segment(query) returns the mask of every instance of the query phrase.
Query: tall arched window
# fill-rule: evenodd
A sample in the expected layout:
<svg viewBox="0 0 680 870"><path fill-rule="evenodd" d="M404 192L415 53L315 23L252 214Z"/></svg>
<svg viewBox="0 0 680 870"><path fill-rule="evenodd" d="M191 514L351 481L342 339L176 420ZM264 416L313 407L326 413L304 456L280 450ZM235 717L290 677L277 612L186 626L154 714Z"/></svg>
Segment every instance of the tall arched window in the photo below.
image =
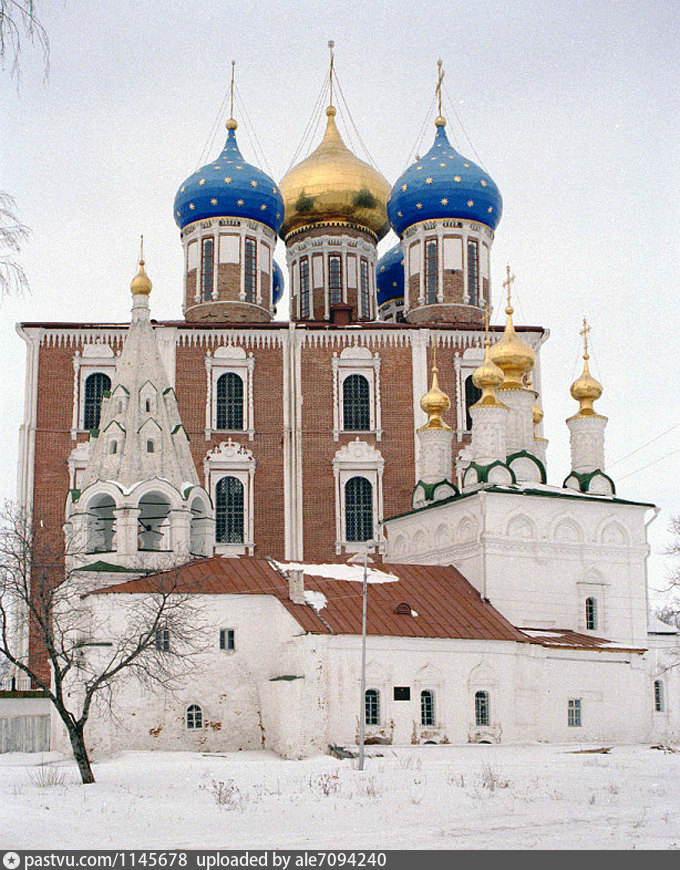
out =
<svg viewBox="0 0 680 870"><path fill-rule="evenodd" d="M244 543L244 490L242 482L234 477L224 477L219 480L216 487L216 543Z"/></svg>
<svg viewBox="0 0 680 870"><path fill-rule="evenodd" d="M473 376L469 375L465 380L465 397L466 419L466 430L471 432L472 426L472 418L469 409L481 398L482 392L473 382Z"/></svg>
<svg viewBox="0 0 680 870"><path fill-rule="evenodd" d="M351 374L343 382L343 428L347 431L369 431L371 427L370 412L370 392L368 379L364 376L359 374Z"/></svg>
<svg viewBox="0 0 680 870"><path fill-rule="evenodd" d="M186 728L189 730L203 729L203 723L202 710L200 706L196 704L192 704L186 708Z"/></svg>
<svg viewBox="0 0 680 870"><path fill-rule="evenodd" d="M665 712L664 686L661 680L654 680L654 706L655 712Z"/></svg>
<svg viewBox="0 0 680 870"><path fill-rule="evenodd" d="M345 502L346 538L347 542L367 541L373 538L373 495L371 483L365 477L353 477L345 484Z"/></svg>
<svg viewBox="0 0 680 870"><path fill-rule="evenodd" d="M364 317L369 317L370 315L369 278L368 260L362 258L360 262L360 286L361 316Z"/></svg>
<svg viewBox="0 0 680 870"><path fill-rule="evenodd" d="M365 693L365 724L373 726L379 725L380 719L380 702L379 691L375 689L368 689Z"/></svg>
<svg viewBox="0 0 680 870"><path fill-rule="evenodd" d="M434 726L435 722L434 707L434 696L432 690L423 690L421 693L421 725L426 726Z"/></svg>
<svg viewBox="0 0 680 870"><path fill-rule="evenodd" d="M597 629L598 620L597 607L597 600L593 597L588 597L585 602L585 622L587 630L593 630Z"/></svg>
<svg viewBox="0 0 680 870"><path fill-rule="evenodd" d="M330 305L340 304L342 300L342 279L341 256L337 254L333 254L328 257L329 279Z"/></svg>
<svg viewBox="0 0 680 870"><path fill-rule="evenodd" d="M232 372L227 372L219 377L216 386L216 429L221 430L244 430L244 411L243 406L244 390L242 377Z"/></svg>
<svg viewBox="0 0 680 870"><path fill-rule="evenodd" d="M468 259L467 263L468 271L468 300L471 305L479 305L479 269L478 244L476 240L469 239L467 245Z"/></svg>
<svg viewBox="0 0 680 870"><path fill-rule="evenodd" d="M309 269L309 261L307 257L300 259L300 314L301 318L308 318L310 315L310 292Z"/></svg>
<svg viewBox="0 0 680 870"><path fill-rule="evenodd" d="M490 723L490 716L489 693L486 691L481 690L476 692L475 697L475 718L476 726L488 726Z"/></svg>
<svg viewBox="0 0 680 870"><path fill-rule="evenodd" d="M245 289L245 300L250 303L256 303L257 278L256 241L248 237L245 241L245 266L244 271Z"/></svg>
<svg viewBox="0 0 680 870"><path fill-rule="evenodd" d="M202 240L201 284L202 301L210 301L212 297L214 277L214 240L211 236Z"/></svg>
<svg viewBox="0 0 680 870"><path fill-rule="evenodd" d="M109 376L101 372L97 372L88 376L85 382L84 389L84 429L89 430L99 428L101 412L101 406L104 392L109 391L111 386L111 381Z"/></svg>
<svg viewBox="0 0 680 870"><path fill-rule="evenodd" d="M426 304L433 304L437 302L438 288L438 270L437 239L430 239L425 241L425 280Z"/></svg>

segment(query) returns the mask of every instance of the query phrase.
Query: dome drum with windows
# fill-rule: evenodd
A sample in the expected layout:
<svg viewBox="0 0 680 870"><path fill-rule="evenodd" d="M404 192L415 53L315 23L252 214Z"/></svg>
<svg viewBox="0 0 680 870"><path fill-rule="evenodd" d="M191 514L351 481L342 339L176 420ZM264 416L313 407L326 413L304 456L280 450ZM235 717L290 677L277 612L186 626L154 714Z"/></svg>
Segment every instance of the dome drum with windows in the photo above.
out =
<svg viewBox="0 0 680 870"><path fill-rule="evenodd" d="M276 272L273 261L277 233L283 217L283 200L275 181L261 170L243 159L236 140L237 122L231 117L227 123L228 135L222 152L215 160L197 170L182 183L175 198L174 217L180 229L185 255L185 292L184 315L188 321L266 322L270 321L282 289L281 274Z"/></svg>

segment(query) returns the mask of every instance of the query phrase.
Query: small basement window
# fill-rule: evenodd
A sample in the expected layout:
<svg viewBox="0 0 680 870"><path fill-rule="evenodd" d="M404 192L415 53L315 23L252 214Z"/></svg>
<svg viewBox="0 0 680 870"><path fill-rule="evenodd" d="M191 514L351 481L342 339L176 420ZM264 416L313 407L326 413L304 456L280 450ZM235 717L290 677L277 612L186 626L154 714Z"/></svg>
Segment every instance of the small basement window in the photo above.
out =
<svg viewBox="0 0 680 870"><path fill-rule="evenodd" d="M186 708L186 728L189 730L197 730L203 728L202 710L200 706L196 704L192 704Z"/></svg>
<svg viewBox="0 0 680 870"><path fill-rule="evenodd" d="M220 629L219 642L219 646L220 650L233 651L235 648L235 630L231 629Z"/></svg>

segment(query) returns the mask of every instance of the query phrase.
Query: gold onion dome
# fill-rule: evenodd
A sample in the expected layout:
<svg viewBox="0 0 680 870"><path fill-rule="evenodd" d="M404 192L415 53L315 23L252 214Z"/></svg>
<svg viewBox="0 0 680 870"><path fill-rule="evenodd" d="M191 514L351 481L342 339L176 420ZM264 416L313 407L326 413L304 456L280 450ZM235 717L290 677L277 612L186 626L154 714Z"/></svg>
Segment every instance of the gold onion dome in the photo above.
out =
<svg viewBox="0 0 680 870"><path fill-rule="evenodd" d="M390 194L390 186L384 177L375 169L354 155L343 142L335 121L336 109L330 105L326 110L327 126L323 140L311 155L290 169L278 185L284 200L284 218L279 232L284 241L291 233L317 225L349 224L365 229L380 240L389 230L386 205Z"/></svg>
<svg viewBox="0 0 680 870"><path fill-rule="evenodd" d="M144 270L145 262L143 258L139 260L139 270L135 277L131 280L130 288L132 295L149 295L152 288L152 283Z"/></svg>
<svg viewBox="0 0 680 870"><path fill-rule="evenodd" d="M593 402L601 396L603 390L601 385L590 373L588 363L589 356L586 352L583 357L584 361L584 366L582 374L571 385L570 392L573 398L579 402L580 407L578 412L575 416L579 417L592 416L600 416L593 408Z"/></svg>
<svg viewBox="0 0 680 870"><path fill-rule="evenodd" d="M451 427L442 420L442 416L450 407L451 403L448 395L439 388L437 376L438 369L435 364L432 369L432 384L430 390L422 397L420 402L422 410L428 415L428 423L421 427L419 431L430 429L437 429L450 430Z"/></svg>
<svg viewBox="0 0 680 870"><path fill-rule="evenodd" d="M511 305L506 306L507 321L503 335L499 341L491 347L490 354L491 359L502 371L504 375L504 380L500 390L517 389L525 389L522 377L532 370L536 361L536 355L532 348L518 337L513 324L512 317L514 310Z"/></svg>
<svg viewBox="0 0 680 870"><path fill-rule="evenodd" d="M478 401L473 407L506 407L496 397L495 392L504 383L504 372L491 360L491 350L487 339L484 361L475 371L472 376L473 382L482 392L482 395Z"/></svg>

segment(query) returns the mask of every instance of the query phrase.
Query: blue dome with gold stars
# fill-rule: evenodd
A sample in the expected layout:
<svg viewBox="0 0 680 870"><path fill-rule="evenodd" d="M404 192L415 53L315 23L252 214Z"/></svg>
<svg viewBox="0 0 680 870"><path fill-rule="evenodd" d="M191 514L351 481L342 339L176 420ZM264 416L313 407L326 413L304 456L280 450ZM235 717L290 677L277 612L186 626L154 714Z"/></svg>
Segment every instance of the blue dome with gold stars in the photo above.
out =
<svg viewBox="0 0 680 870"><path fill-rule="evenodd" d="M425 220L437 218L460 218L478 221L495 230L500 220L502 212L502 197L495 183L484 170L458 153L451 145L446 134L443 118L438 118L434 144L428 152L405 171L393 187L387 207L388 215L393 228L400 237L407 227Z"/></svg>
<svg viewBox="0 0 680 870"><path fill-rule="evenodd" d="M174 207L175 220L180 229L195 221L217 217L242 217L259 221L277 232L282 222L284 211L283 200L276 184L268 175L256 167L244 161L237 144L235 134L236 122L231 120L227 122L228 134L223 150L217 159L196 171L183 182L175 198Z"/></svg>
<svg viewBox="0 0 680 870"><path fill-rule="evenodd" d="M387 301L404 297L404 260L400 242L390 249L378 260L376 278L378 307L382 306Z"/></svg>
<svg viewBox="0 0 680 870"><path fill-rule="evenodd" d="M284 277L282 269L276 261L273 261L273 272L272 279L273 277L272 290L272 305L275 306L282 298L284 290Z"/></svg>

